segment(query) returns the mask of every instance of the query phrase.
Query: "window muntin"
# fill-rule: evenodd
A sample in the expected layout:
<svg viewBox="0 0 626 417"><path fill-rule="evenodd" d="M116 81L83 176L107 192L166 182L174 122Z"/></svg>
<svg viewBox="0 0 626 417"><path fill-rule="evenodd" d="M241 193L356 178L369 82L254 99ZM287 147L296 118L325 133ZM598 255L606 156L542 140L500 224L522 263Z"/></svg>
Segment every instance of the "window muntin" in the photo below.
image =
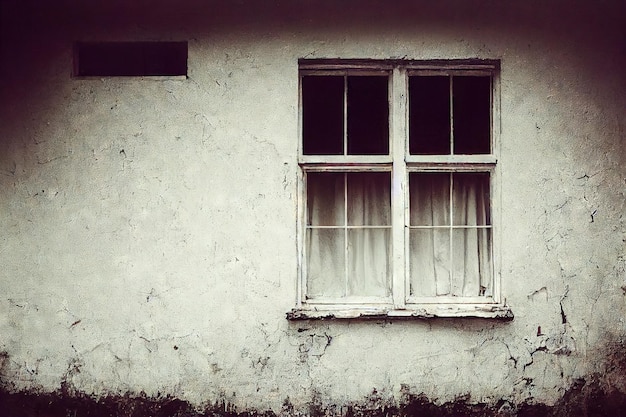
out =
<svg viewBox="0 0 626 417"><path fill-rule="evenodd" d="M331 69L301 68L302 140L300 163L303 175L303 205L314 204L319 212L329 213L333 221L314 220L309 206L305 210L302 267L301 303L303 307L352 305L356 308L379 303L394 309L417 309L420 305L460 303L475 305L500 302L493 255L493 191L496 166L493 131L493 81L496 65L475 68L471 65L434 68L400 63L393 70L378 68L342 68L340 64ZM312 85L325 83L324 78L333 78L335 102L339 102L340 78L343 82L341 105L319 101L315 104L328 113L325 117L336 121L342 119L342 144L313 152L310 109L312 98L326 93L308 91ZM385 192L378 191L366 199L359 199L347 184L351 173L362 173L359 177L364 185L373 170L387 175ZM391 222L377 222L363 213L369 206L386 208ZM323 177L331 171L332 185L320 186ZM356 227L348 221L348 217L365 219ZM380 255L372 257L363 252L366 246ZM359 146L365 144L375 144L370 148ZM392 208L403 205L404 211Z"/></svg>

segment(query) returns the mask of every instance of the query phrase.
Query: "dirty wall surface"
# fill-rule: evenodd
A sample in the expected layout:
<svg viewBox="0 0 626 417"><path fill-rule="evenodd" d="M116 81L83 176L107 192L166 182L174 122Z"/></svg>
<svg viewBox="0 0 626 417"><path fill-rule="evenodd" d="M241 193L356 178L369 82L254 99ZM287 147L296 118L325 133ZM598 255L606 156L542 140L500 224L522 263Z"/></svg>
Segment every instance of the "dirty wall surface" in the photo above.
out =
<svg viewBox="0 0 626 417"><path fill-rule="evenodd" d="M576 386L603 393L586 397L581 404L626 392L624 369L626 294L626 154L624 140L624 7L615 2L526 2L517 5L488 2L397 3L367 2L287 4L259 2L108 2L105 6L65 0L48 4L4 0L2 4L0 143L0 288L0 376L4 392L27 395L138 396L175 399L196 406L223 404L223 410L346 414L346 410L379 410L419 398L436 405L461 401L515 414L526 403L551 408ZM298 58L500 59L501 246L499 250L502 293L516 317L510 322L470 319L374 321L287 321L284 314L295 306L297 269L296 229L298 108ZM188 77L179 78L72 78L72 43L109 40L188 40Z"/></svg>

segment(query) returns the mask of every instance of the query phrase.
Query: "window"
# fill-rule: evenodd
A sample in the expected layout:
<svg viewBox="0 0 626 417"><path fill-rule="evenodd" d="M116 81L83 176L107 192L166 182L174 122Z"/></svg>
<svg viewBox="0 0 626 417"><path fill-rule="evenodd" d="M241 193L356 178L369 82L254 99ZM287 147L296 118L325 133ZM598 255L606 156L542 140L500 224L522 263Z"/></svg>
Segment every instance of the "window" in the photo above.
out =
<svg viewBox="0 0 626 417"><path fill-rule="evenodd" d="M512 319L512 312L501 302L496 253L498 166L496 155L498 130L497 101L498 61L368 61L300 60L300 68L301 184L299 234L300 255L298 305L287 317L294 319L310 318L470 316Z"/></svg>
<svg viewBox="0 0 626 417"><path fill-rule="evenodd" d="M74 76L187 76L187 42L77 42L74 48Z"/></svg>

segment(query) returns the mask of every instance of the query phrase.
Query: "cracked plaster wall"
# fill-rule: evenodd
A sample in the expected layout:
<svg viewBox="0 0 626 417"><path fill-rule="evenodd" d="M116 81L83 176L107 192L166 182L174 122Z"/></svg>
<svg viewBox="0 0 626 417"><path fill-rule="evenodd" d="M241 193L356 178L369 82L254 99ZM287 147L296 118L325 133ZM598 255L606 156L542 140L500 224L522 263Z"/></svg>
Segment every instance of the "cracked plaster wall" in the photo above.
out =
<svg viewBox="0 0 626 417"><path fill-rule="evenodd" d="M470 400L554 403L575 380L598 372L624 393L626 385L607 365L626 336L625 206L626 179L623 9L617 2L521 2L517 4L445 1L434 5L399 3L393 6L371 1L338 5L328 1L298 5L251 2L111 2L96 6L68 0L45 4L4 0L2 4L0 135L0 340L2 385L17 390L55 391L61 387L85 393L164 393L196 403L225 401L240 409L279 409L287 398L299 410L314 401L341 406L359 401L373 392L394 402L408 392L442 402L465 396ZM371 322L287 322L284 314L294 305L296 285L297 59L303 57L444 59L477 57L501 60L501 247L499 251L503 294L516 316L512 323L471 320ZM189 40L189 76L186 80L72 79L72 42L79 40Z"/></svg>

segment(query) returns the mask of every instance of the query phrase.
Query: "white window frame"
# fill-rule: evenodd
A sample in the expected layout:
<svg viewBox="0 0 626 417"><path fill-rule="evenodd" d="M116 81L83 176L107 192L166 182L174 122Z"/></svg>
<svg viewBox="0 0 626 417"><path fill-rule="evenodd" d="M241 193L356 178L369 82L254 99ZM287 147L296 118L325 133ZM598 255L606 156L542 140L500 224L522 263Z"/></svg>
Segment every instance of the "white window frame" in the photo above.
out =
<svg viewBox="0 0 626 417"><path fill-rule="evenodd" d="M388 60L304 60L299 60L299 134L298 160L299 164L297 240L298 246L298 270L296 307L287 314L288 319L349 318L417 318L442 317L474 317L510 320L514 317L501 294L500 259L500 167L498 163L500 127L499 61L473 60L448 60L426 61ZM391 236L392 247L391 264L392 300L351 299L349 303L333 300L310 301L305 299L306 277L305 237L306 231L306 172L344 172L391 171L391 215L392 219ZM486 297L435 297L420 299L409 297L408 249L409 217L409 195L408 178L410 172L490 172L490 198L492 241L493 296L486 302ZM379 74L389 74L389 155L304 155L302 133L302 75L320 75ZM415 74L426 75L490 75L492 82L491 115L491 153L468 155L410 155L408 127L408 77Z"/></svg>

